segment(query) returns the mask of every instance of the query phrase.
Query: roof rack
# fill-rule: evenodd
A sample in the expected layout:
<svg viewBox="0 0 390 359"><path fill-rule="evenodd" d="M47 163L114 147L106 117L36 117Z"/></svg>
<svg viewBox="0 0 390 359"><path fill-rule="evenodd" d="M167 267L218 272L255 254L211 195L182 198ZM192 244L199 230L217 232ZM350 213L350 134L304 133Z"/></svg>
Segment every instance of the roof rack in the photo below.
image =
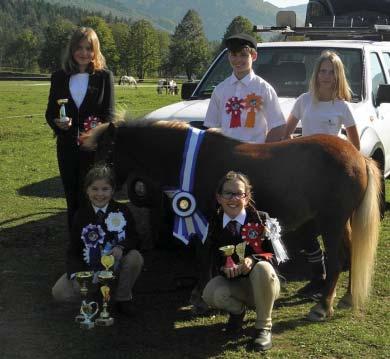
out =
<svg viewBox="0 0 390 359"><path fill-rule="evenodd" d="M304 36L309 39L313 40L328 39L353 39L379 41L390 41L390 25L376 25L361 27L319 27L301 27L279 26L266 27L258 25L253 26L253 32L268 32L282 34L287 37L292 36Z"/></svg>

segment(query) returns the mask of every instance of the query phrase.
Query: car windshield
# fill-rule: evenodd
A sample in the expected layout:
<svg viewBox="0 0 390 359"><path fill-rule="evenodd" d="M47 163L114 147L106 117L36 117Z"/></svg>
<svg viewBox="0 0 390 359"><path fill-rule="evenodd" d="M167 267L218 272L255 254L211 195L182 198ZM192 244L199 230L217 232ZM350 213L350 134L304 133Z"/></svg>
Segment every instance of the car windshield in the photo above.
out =
<svg viewBox="0 0 390 359"><path fill-rule="evenodd" d="M263 78L273 86L279 97L297 97L308 90L311 75L316 60L323 50L332 50L339 54L344 64L347 78L352 90L352 100L358 103L362 98L362 81L363 75L361 50L357 49L312 47L289 47L264 47L258 48L259 57L253 65L255 73ZM227 56L226 50L219 58L207 74L194 95L196 97L209 97L217 84L218 84L230 75L232 71Z"/></svg>

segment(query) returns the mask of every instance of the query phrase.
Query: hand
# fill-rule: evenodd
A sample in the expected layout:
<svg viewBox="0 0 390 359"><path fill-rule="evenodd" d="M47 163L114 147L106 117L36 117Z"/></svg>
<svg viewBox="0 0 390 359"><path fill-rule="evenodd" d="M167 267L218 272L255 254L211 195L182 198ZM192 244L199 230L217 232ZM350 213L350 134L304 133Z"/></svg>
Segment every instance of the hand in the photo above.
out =
<svg viewBox="0 0 390 359"><path fill-rule="evenodd" d="M67 131L71 127L72 123L72 119L68 117L66 117L67 121L60 121L62 120L58 118L54 119L56 126L62 130Z"/></svg>
<svg viewBox="0 0 390 359"><path fill-rule="evenodd" d="M245 259L244 257L244 261L241 265L241 273L245 275L249 273L253 267L255 263L254 259L250 257L246 257Z"/></svg>
<svg viewBox="0 0 390 359"><path fill-rule="evenodd" d="M123 255L123 251L122 247L116 246L114 248L113 246L112 253L110 253L114 256L115 260L115 261L119 261L122 257Z"/></svg>
<svg viewBox="0 0 390 359"><path fill-rule="evenodd" d="M223 269L222 269L224 273L227 278L234 278L240 275L241 273L241 266L237 266L230 268L223 267Z"/></svg>

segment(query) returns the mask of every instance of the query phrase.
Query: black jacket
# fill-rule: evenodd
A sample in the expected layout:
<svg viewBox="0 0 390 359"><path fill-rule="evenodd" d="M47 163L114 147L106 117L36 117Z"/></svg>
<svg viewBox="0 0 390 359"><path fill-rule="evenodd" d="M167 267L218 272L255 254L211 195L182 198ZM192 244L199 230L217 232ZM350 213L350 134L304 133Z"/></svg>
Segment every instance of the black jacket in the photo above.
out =
<svg viewBox="0 0 390 359"><path fill-rule="evenodd" d="M62 70L52 73L51 81L51 85L46 113L46 121L61 141L76 143L78 130L83 131L84 120L90 116L100 117L101 122L108 122L112 120L114 116L114 83L112 71L104 70L97 71L89 75L89 79L87 91L84 99L79 109L77 107L70 94L69 85L70 74L67 74ZM60 106L56 101L60 99L68 99L68 103L65 105L67 117L72 118L72 125L70 129L66 131L60 129L54 124L54 119L59 117L59 112Z"/></svg>
<svg viewBox="0 0 390 359"><path fill-rule="evenodd" d="M97 216L90 202L86 207L83 207L78 210L75 215L71 231L71 236L67 254L67 271L68 275L85 270L94 270L86 262L84 258L85 252L84 254L85 244L81 237L84 228L90 224L95 225L97 224ZM135 228L135 223L128 207L124 204L111 200L105 212L104 220L108 217L109 213L121 211L127 223L124 228L125 236L118 244L123 247L123 254L126 254L129 250L138 248L139 238ZM105 245L108 242L116 244L116 232L109 232L105 223L101 226L105 234L104 244L98 246L102 249ZM98 269L104 269L102 267Z"/></svg>

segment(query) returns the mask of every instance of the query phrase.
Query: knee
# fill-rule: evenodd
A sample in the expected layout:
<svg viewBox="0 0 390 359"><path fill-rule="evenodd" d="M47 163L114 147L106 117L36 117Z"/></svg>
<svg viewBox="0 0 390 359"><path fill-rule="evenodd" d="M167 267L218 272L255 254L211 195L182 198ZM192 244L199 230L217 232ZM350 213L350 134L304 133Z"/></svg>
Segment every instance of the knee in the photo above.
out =
<svg viewBox="0 0 390 359"><path fill-rule="evenodd" d="M275 271L272 265L268 262L264 261L259 261L253 268L251 274L251 276L256 276L259 280L264 281L271 282L278 282L278 279Z"/></svg>
<svg viewBox="0 0 390 359"><path fill-rule="evenodd" d="M135 250L130 250L127 254L123 259L121 265L126 267L129 268L134 268L141 269L144 263L144 260L142 256L139 251Z"/></svg>
<svg viewBox="0 0 390 359"><path fill-rule="evenodd" d="M217 277L208 282L206 286L203 291L202 298L209 306L214 307L221 308L226 301L230 297L230 292L228 287L221 284Z"/></svg>

